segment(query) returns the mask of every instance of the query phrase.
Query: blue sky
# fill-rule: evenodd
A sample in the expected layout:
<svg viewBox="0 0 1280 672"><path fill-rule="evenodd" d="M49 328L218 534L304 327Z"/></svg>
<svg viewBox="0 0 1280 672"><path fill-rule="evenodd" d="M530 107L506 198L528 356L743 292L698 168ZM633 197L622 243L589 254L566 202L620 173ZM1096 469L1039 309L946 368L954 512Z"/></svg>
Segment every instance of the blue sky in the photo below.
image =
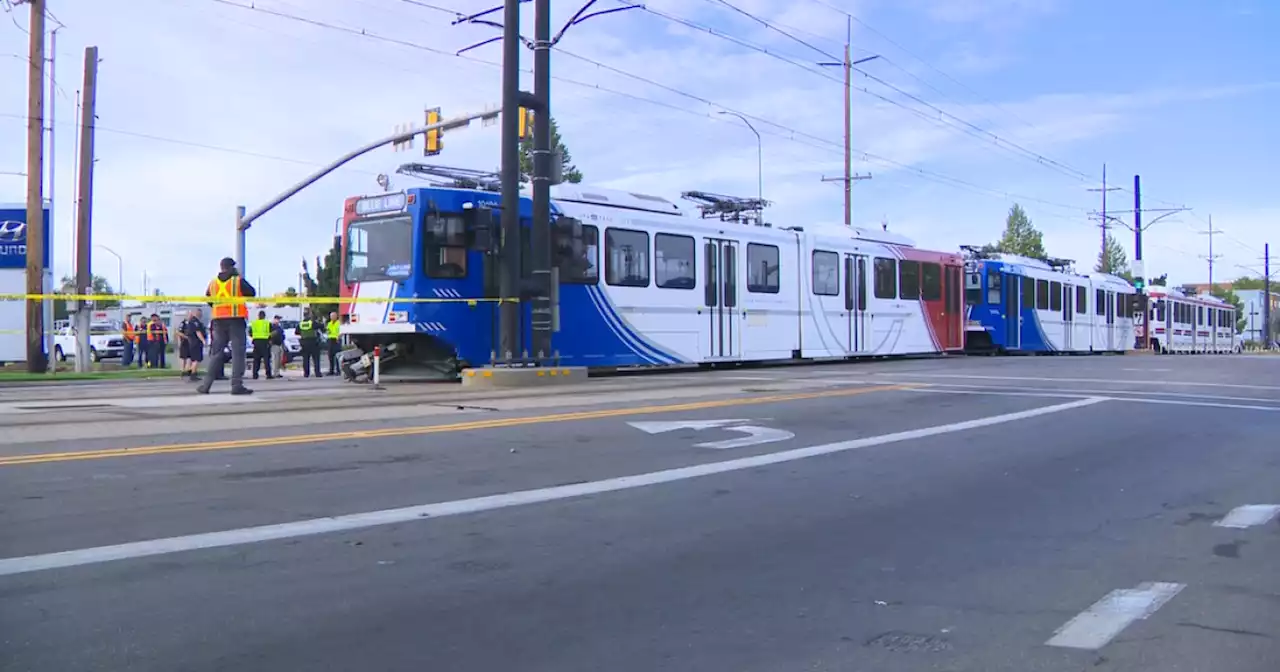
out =
<svg viewBox="0 0 1280 672"><path fill-rule="evenodd" d="M763 123L764 189L776 224L842 221L842 190L820 179L841 171L842 103L839 72L811 66L842 50L847 12L853 14L854 57L881 55L861 68L885 83L856 75L854 99L855 169L874 178L855 185L855 224L888 227L936 250L996 239L1010 204L1020 202L1043 231L1050 252L1092 267L1101 234L1087 212L1100 208L1098 185L1104 161L1111 181L1127 188L1140 172L1147 207L1190 206L1195 212L1165 219L1146 234L1148 271L1169 272L1175 283L1206 280L1207 218L1226 233L1214 239L1221 277L1236 277L1260 255L1264 238L1280 244L1280 193L1273 186L1278 171L1280 71L1280 6L1264 0L1102 2L1098 0L726 0L813 46L805 46L716 0L652 0L645 7L594 19L570 30L555 56L554 113L587 182L668 196L695 189L752 195L756 187L755 137L735 118L716 113L726 108L779 124ZM441 55L495 34L488 27L450 27L451 13L490 7L482 0L255 0L259 12L212 0L140 0L128 3L50 0L50 10L65 27L58 34L56 263L60 275L70 269L75 109L85 45L101 49L94 239L124 257L125 290L140 291L144 270L152 286L174 295L200 289L219 258L231 251L234 206L256 206L324 161L407 122L420 122L423 107L440 105L448 115L497 103L500 80L496 67ZM273 292L295 284L301 259L325 252L345 196L376 192L375 175L422 156L383 150L360 160L266 216L250 233L247 274ZM22 171L24 150L26 14L24 8L0 19L0 144L0 173ZM497 169L498 130L477 127L449 134L438 164ZM0 174L0 201L22 201L24 179ZM93 269L113 281L119 271L115 257L101 253ZM1132 210L1130 191L1112 192L1111 209ZM558 25L579 5L553 0ZM477 59L498 60L494 44L469 53ZM1117 234L1132 256L1132 233ZM353 35L338 28L360 31L397 42Z"/></svg>

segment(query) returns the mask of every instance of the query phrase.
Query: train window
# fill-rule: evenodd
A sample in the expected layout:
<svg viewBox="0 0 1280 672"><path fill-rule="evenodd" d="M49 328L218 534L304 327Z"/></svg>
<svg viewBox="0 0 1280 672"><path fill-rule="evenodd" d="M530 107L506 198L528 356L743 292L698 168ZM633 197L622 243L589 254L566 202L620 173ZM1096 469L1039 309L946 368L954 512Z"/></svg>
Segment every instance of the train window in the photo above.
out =
<svg viewBox="0 0 1280 672"><path fill-rule="evenodd" d="M464 278L467 274L467 248L455 246L440 246L424 245L425 270L428 277L439 278Z"/></svg>
<svg viewBox="0 0 1280 672"><path fill-rule="evenodd" d="M1063 290L1061 282L1050 282L1050 288L1049 292L1050 304L1049 309L1055 312L1060 312L1062 309L1062 300Z"/></svg>
<svg viewBox="0 0 1280 672"><path fill-rule="evenodd" d="M812 254L812 290L814 294L821 295L835 296L839 295L839 255L834 252L815 250Z"/></svg>
<svg viewBox="0 0 1280 672"><path fill-rule="evenodd" d="M425 218L424 227L424 241L427 245L438 246L448 246L465 247L467 243L465 220L459 215L430 214Z"/></svg>
<svg viewBox="0 0 1280 672"><path fill-rule="evenodd" d="M942 272L940 264L928 263L921 263L921 298L926 301L934 301L941 300L942 296Z"/></svg>
<svg viewBox="0 0 1280 672"><path fill-rule="evenodd" d="M572 225L553 227L554 243L557 257L556 262L559 269L559 278L561 283L587 284L597 284L599 279L598 255L599 251L599 234L597 226L576 224Z"/></svg>
<svg viewBox="0 0 1280 672"><path fill-rule="evenodd" d="M971 305L976 305L980 303L982 298L981 273L977 272L965 273L966 280L965 293L966 304Z"/></svg>
<svg viewBox="0 0 1280 672"><path fill-rule="evenodd" d="M1197 308L1197 324L1202 326L1205 325L1204 308L1202 305Z"/></svg>
<svg viewBox="0 0 1280 672"><path fill-rule="evenodd" d="M1021 309L1035 309L1035 280L1029 277L1021 276Z"/></svg>
<svg viewBox="0 0 1280 672"><path fill-rule="evenodd" d="M1104 289L1097 289L1095 293L1095 311L1096 315L1105 315L1106 310L1106 294Z"/></svg>
<svg viewBox="0 0 1280 672"><path fill-rule="evenodd" d="M410 277L414 256L412 220L407 216L354 221L348 227L346 258L346 283L382 281L403 281Z"/></svg>
<svg viewBox="0 0 1280 672"><path fill-rule="evenodd" d="M899 297L908 300L917 300L920 296L920 266L918 262L904 260L899 263Z"/></svg>
<svg viewBox="0 0 1280 672"><path fill-rule="evenodd" d="M991 268L987 270L987 303L993 305L1002 305L1002 300L1003 287L1002 276L999 269Z"/></svg>
<svg viewBox="0 0 1280 672"><path fill-rule="evenodd" d="M859 255L856 262L856 273L857 305L858 309L865 311L867 306L866 268L865 257Z"/></svg>
<svg viewBox="0 0 1280 672"><path fill-rule="evenodd" d="M695 256L695 242L693 237L659 233L654 236L655 254L655 278L657 286L662 288L696 289Z"/></svg>
<svg viewBox="0 0 1280 672"><path fill-rule="evenodd" d="M1085 314L1087 311L1087 288L1084 286L1078 286L1075 288L1076 300L1075 312L1078 314Z"/></svg>
<svg viewBox="0 0 1280 672"><path fill-rule="evenodd" d="M647 287L649 283L649 237L647 232L623 229L609 228L606 231L606 282L611 285L637 287Z"/></svg>
<svg viewBox="0 0 1280 672"><path fill-rule="evenodd" d="M1036 308L1039 310L1048 310L1050 307L1049 292L1049 282L1045 280L1036 280Z"/></svg>
<svg viewBox="0 0 1280 672"><path fill-rule="evenodd" d="M877 257L873 261L874 283L874 296L878 299L897 299L897 260Z"/></svg>
<svg viewBox="0 0 1280 672"><path fill-rule="evenodd" d="M780 288L779 269L780 258L779 250L776 246L751 243L747 245L747 277L748 291L754 293L778 293Z"/></svg>
<svg viewBox="0 0 1280 672"><path fill-rule="evenodd" d="M1153 321L1163 323L1166 318L1166 303L1162 300L1155 301L1154 312L1154 317Z"/></svg>

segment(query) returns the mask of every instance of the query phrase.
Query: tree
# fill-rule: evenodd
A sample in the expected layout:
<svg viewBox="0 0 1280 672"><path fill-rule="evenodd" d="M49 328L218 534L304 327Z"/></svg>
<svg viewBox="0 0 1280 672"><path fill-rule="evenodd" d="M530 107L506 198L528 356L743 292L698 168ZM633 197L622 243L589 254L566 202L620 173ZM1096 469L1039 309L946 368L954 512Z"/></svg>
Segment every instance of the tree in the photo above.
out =
<svg viewBox="0 0 1280 672"><path fill-rule="evenodd" d="M112 295L117 293L103 276L91 275L91 289L89 293L95 295ZM81 294L77 289L74 277L68 275L62 277L57 293L70 295ZM63 320L68 318L69 312L66 301L54 301L54 320ZM94 301L94 308L103 309L117 307L121 302L117 299L106 299Z"/></svg>
<svg viewBox="0 0 1280 672"><path fill-rule="evenodd" d="M1210 288L1210 294L1233 306L1237 318L1235 326L1237 334L1243 333L1247 325L1247 319L1244 313L1242 302L1238 295L1231 289L1215 285Z"/></svg>
<svg viewBox="0 0 1280 672"><path fill-rule="evenodd" d="M1151 278L1148 282L1148 286L1158 286L1167 287L1168 281L1168 274L1166 273L1154 278Z"/></svg>
<svg viewBox="0 0 1280 672"><path fill-rule="evenodd" d="M571 155L564 143L553 117L550 122L551 147L554 151L559 150L563 181L570 183L580 183L583 178L581 171L573 164ZM533 165L532 158L533 140L530 136L521 140L519 147L519 162L520 180L523 184L528 182L532 173Z"/></svg>
<svg viewBox="0 0 1280 672"><path fill-rule="evenodd" d="M316 271L314 279L304 258L302 264L304 274L303 281L307 296L328 297L338 297L340 292L341 268L341 238L336 236L330 249L322 260L318 255L315 259L315 267ZM313 308L313 315L327 315L338 310L338 303L306 303Z"/></svg>
<svg viewBox="0 0 1280 672"><path fill-rule="evenodd" d="M282 299L297 297L298 295L298 290L293 287L288 287L282 294L278 294L273 298ZM284 306L295 306L300 305L295 301L286 301L282 300L275 305Z"/></svg>
<svg viewBox="0 0 1280 672"><path fill-rule="evenodd" d="M1038 259L1045 259L1046 255L1043 244L1043 234L1034 227L1030 219L1020 205L1015 203L1011 208L1006 219L1006 227L1001 238L992 249L1000 252Z"/></svg>
<svg viewBox="0 0 1280 672"><path fill-rule="evenodd" d="M1113 274L1125 278L1129 273L1127 254L1123 246L1115 237L1108 234L1106 235L1104 248L1100 251L1097 263L1094 268L1096 272Z"/></svg>
<svg viewBox="0 0 1280 672"><path fill-rule="evenodd" d="M1264 281L1259 277L1242 276L1230 283L1234 290L1260 290L1264 288Z"/></svg>

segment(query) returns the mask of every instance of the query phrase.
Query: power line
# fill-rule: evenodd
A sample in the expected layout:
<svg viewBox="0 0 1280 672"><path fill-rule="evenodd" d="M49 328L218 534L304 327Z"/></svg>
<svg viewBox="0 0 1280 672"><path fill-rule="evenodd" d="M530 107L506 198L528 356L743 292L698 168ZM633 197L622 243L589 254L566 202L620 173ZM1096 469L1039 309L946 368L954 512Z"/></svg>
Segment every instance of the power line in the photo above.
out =
<svg viewBox="0 0 1280 672"><path fill-rule="evenodd" d="M737 113L784 132L767 132L762 133L838 154L843 155L843 144L761 117L728 107L717 102L561 49L557 49L560 53L709 106ZM252 5L246 5L228 0L210 0L217 3L245 10L265 13L282 19L293 20L359 37L380 41L494 67L500 67L501 63L465 55L459 55L405 40L383 36L366 30L348 27ZM867 160L898 168L954 187L967 188L984 194L1039 203L1043 205L1080 212L1088 209L984 186L959 178L916 167L866 151L855 151ZM702 113L665 102L591 83L583 82L561 76L553 76L557 81L581 87L624 97L722 123L727 123L708 113ZM460 13L438 5L430 9L455 14ZM798 137L814 141L810 142L800 141ZM411 5L419 3L402 0Z"/></svg>

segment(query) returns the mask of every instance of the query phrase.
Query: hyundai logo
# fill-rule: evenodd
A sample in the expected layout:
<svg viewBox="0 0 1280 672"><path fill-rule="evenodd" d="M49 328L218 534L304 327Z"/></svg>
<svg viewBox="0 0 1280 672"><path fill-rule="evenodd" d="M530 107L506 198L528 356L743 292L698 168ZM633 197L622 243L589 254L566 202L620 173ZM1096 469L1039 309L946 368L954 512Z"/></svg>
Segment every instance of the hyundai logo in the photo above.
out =
<svg viewBox="0 0 1280 672"><path fill-rule="evenodd" d="M6 221L0 222L0 243L20 243L25 242L26 236L26 223L17 221Z"/></svg>

